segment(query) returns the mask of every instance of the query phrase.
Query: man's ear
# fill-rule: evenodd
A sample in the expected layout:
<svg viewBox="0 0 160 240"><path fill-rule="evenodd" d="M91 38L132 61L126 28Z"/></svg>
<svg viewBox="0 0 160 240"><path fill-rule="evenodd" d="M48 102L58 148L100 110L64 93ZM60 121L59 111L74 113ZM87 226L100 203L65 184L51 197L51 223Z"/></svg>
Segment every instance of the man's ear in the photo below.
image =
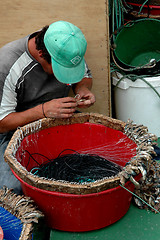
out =
<svg viewBox="0 0 160 240"><path fill-rule="evenodd" d="M38 53L39 57L43 58L43 54L42 50L38 50Z"/></svg>

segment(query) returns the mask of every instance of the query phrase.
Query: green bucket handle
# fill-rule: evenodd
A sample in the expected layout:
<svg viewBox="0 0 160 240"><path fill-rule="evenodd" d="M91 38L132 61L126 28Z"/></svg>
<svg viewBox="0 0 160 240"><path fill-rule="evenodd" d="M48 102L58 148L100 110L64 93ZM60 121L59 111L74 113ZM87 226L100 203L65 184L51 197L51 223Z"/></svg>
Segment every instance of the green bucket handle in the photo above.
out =
<svg viewBox="0 0 160 240"><path fill-rule="evenodd" d="M114 50L115 49L111 48L111 54L113 61L117 67L123 71L128 72L135 71L136 70L145 69L154 68L155 67L157 63L155 59L152 61L144 65L139 67L127 68L126 69L120 66L117 62L114 56Z"/></svg>

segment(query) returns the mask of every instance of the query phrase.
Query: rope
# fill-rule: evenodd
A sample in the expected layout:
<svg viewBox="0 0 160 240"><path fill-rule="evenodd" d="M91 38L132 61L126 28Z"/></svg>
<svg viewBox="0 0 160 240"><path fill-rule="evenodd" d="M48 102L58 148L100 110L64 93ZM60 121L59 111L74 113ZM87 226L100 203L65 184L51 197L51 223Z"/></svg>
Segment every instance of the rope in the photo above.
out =
<svg viewBox="0 0 160 240"><path fill-rule="evenodd" d="M145 0L143 4L142 4L140 9L138 13L139 14L140 14L144 6L148 1L149 0Z"/></svg>
<svg viewBox="0 0 160 240"><path fill-rule="evenodd" d="M120 184L119 183L120 186L132 194L137 198L147 205L148 206L155 211L155 212L160 213L160 212L153 207L145 201L139 197L139 196L132 192L131 191Z"/></svg>
<svg viewBox="0 0 160 240"><path fill-rule="evenodd" d="M119 0L109 0L109 13L111 17L112 21L112 33L114 33L116 29L119 29L124 23L124 13L128 12L127 11L126 6L128 7L128 6L125 1ZM124 5L123 3L124 1Z"/></svg>
<svg viewBox="0 0 160 240"><path fill-rule="evenodd" d="M111 50L111 56L114 63L118 68L118 69L122 69L120 70L127 72L132 72L136 70L140 70L148 68L147 69L155 68L154 67L156 66L156 62L155 60L151 61L148 63L142 66L138 67L139 66L130 68L124 68L119 65L116 60L114 56L114 48L113 46L115 45L112 45ZM114 39L115 41L115 37L114 35Z"/></svg>

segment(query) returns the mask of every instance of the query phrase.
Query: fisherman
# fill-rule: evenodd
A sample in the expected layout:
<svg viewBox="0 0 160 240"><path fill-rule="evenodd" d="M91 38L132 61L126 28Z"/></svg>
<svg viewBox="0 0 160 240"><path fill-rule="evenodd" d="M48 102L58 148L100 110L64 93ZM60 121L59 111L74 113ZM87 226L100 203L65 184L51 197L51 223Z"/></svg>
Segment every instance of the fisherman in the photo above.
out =
<svg viewBox="0 0 160 240"><path fill-rule="evenodd" d="M70 118L75 112L77 107L82 108L90 107L95 101L95 95L91 92L92 82L92 78L91 73L85 61L84 56L86 51L87 45L86 39L80 29L71 23L64 21L58 21L46 26L41 30L23 38L7 44L0 49L0 136L0 188L4 185L15 190L16 193L20 193L21 189L19 181L13 175L8 165L4 160L4 152L15 130L19 127L37 120L44 118ZM71 86L76 97L68 97Z"/></svg>

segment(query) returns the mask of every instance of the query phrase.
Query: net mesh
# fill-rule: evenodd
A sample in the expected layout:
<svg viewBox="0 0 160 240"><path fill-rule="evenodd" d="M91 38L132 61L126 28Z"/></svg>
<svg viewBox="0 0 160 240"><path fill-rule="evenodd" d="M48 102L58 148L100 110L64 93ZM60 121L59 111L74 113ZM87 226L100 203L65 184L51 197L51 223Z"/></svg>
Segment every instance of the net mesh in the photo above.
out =
<svg viewBox="0 0 160 240"><path fill-rule="evenodd" d="M32 169L31 170L32 173L37 175L40 177L44 177L50 179L58 180L62 180L70 182L80 183L89 182L93 182L99 180L103 178L107 178L112 177L118 174L122 169L121 167L114 163L104 158L97 156L99 155L83 154L76 153L70 154L65 154L64 155L65 151L58 156L58 158L51 160L50 159L48 163L45 163L36 167ZM29 156L34 160L33 154Z"/></svg>

